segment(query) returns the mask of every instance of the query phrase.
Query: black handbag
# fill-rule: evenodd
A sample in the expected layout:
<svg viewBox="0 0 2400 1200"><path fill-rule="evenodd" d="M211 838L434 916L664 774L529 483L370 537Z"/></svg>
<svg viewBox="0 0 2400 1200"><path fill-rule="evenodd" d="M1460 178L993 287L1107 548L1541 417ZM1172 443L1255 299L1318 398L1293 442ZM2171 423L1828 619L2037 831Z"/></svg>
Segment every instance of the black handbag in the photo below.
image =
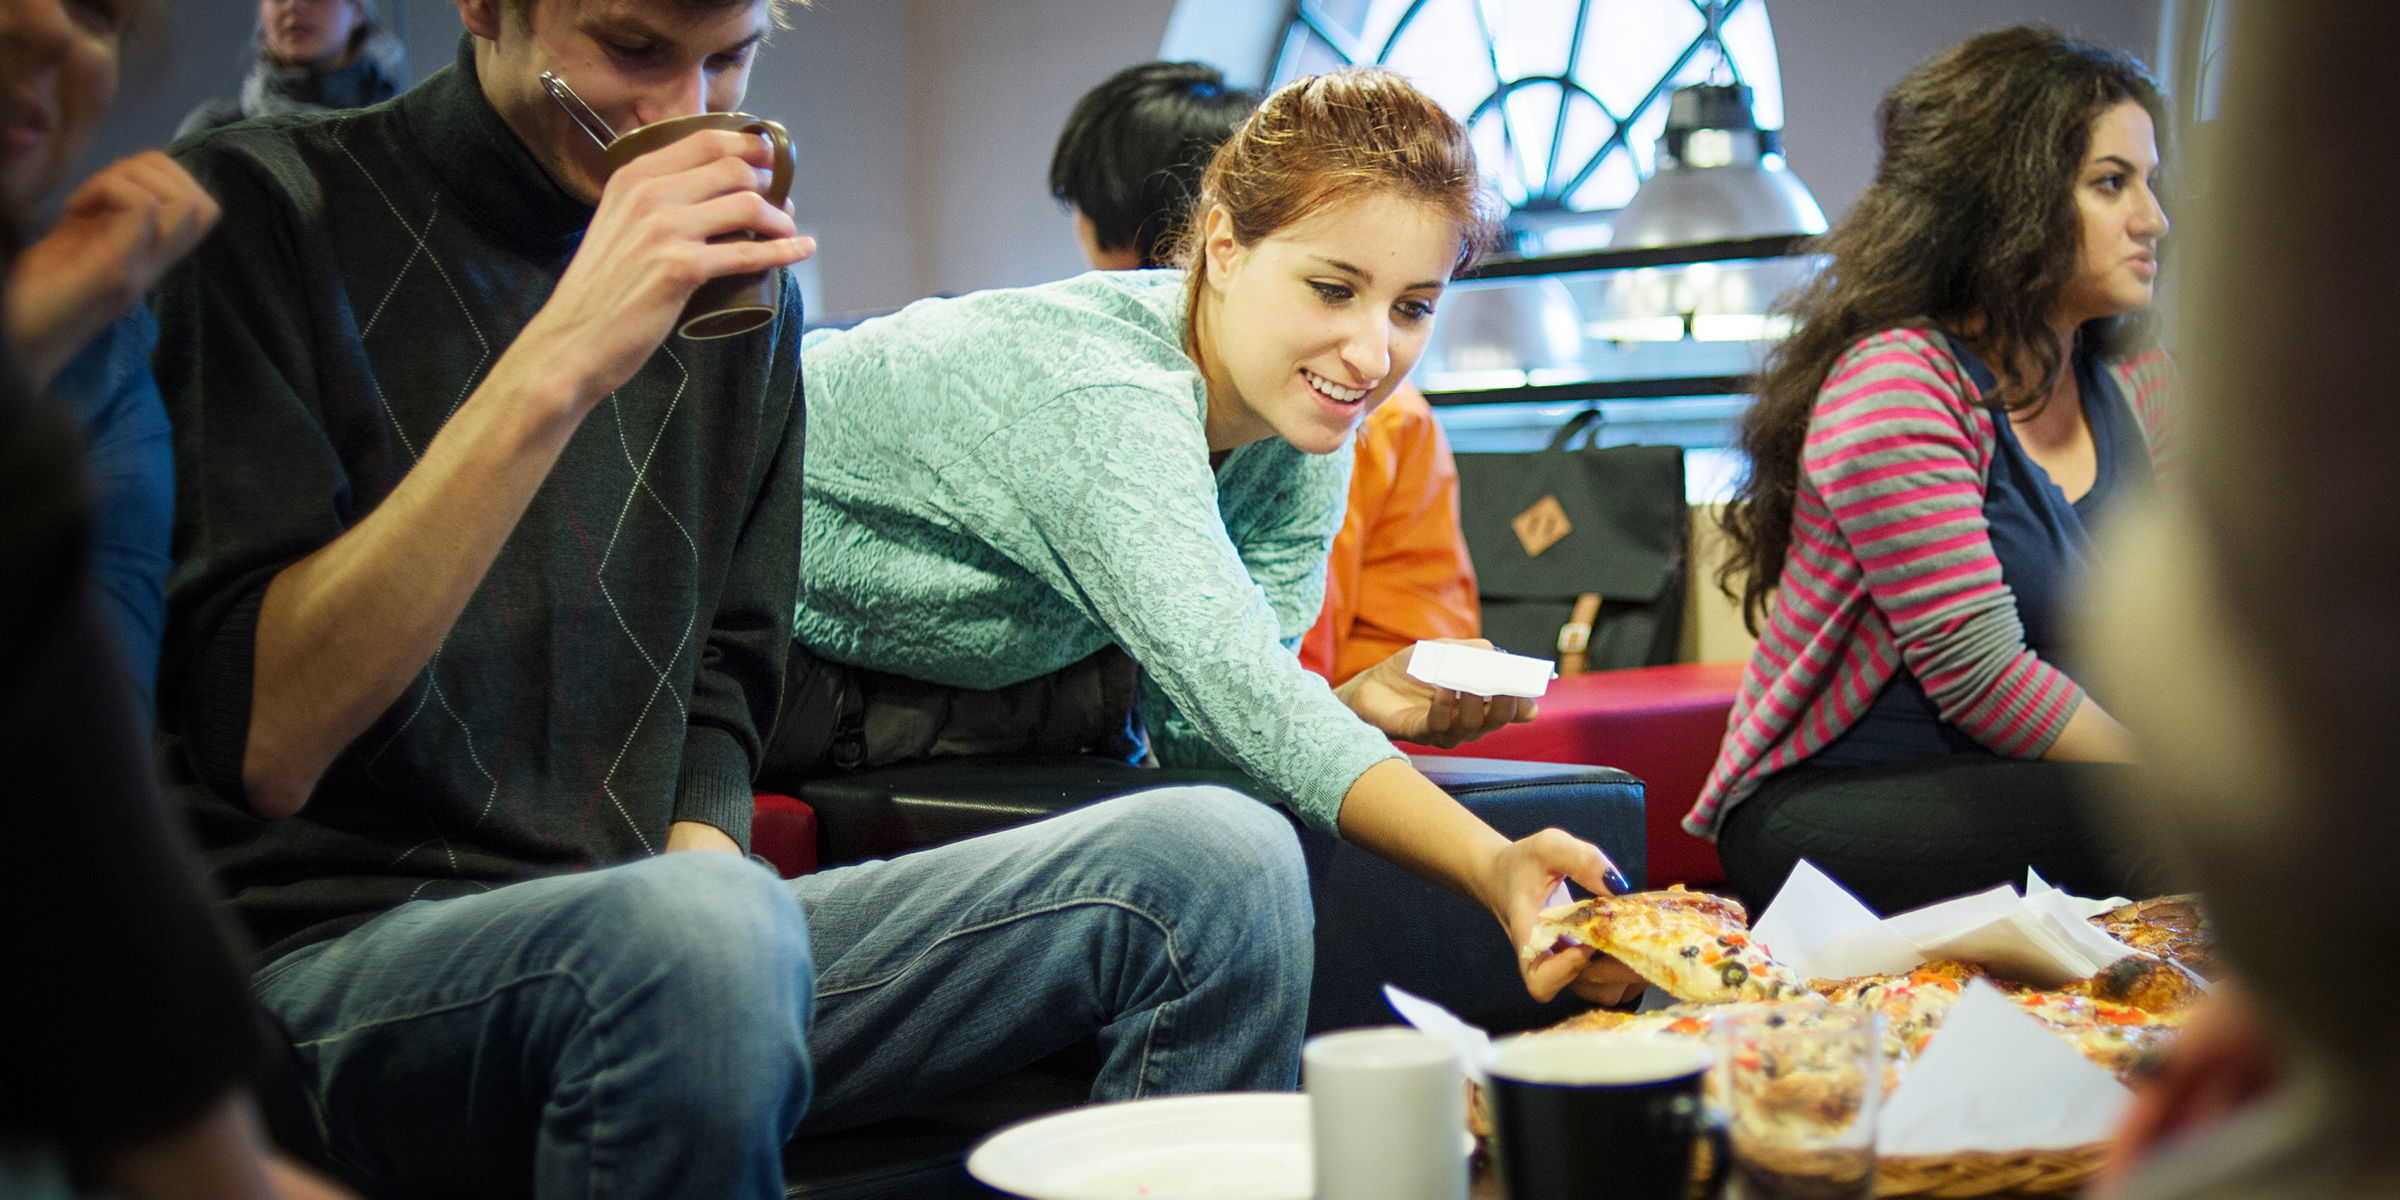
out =
<svg viewBox="0 0 2400 1200"><path fill-rule="evenodd" d="M1559 660L1561 674L1672 662L1677 654L1683 608L1687 526L1682 448L1662 445L1594 446L1602 415L1595 409L1576 414L1539 453L1458 453L1463 532L1478 579L1484 635L1504 651Z"/></svg>

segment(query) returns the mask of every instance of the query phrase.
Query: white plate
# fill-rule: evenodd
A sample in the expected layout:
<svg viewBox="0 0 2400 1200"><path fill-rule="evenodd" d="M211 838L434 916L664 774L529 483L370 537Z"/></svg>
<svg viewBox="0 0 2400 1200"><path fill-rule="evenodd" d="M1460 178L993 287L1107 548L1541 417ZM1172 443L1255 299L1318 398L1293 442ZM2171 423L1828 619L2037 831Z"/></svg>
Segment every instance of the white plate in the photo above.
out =
<svg viewBox="0 0 2400 1200"><path fill-rule="evenodd" d="M1028 1120L1003 1128L980 1142L966 1159L968 1173L994 1188L1039 1200L1217 1200L1308 1200L1313 1188L1308 1097L1297 1093L1233 1093L1155 1098L1090 1106Z"/></svg>

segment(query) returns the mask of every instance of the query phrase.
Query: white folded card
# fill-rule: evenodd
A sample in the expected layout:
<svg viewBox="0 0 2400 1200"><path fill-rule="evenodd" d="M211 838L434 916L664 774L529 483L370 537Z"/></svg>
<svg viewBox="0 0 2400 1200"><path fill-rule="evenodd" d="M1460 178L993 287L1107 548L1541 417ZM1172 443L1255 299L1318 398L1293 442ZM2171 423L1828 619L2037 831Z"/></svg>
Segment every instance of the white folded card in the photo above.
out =
<svg viewBox="0 0 2400 1200"><path fill-rule="evenodd" d="M1424 683L1472 695L1535 698L1545 695L1554 665L1546 660L1452 643L1418 641L1411 655L1407 673Z"/></svg>

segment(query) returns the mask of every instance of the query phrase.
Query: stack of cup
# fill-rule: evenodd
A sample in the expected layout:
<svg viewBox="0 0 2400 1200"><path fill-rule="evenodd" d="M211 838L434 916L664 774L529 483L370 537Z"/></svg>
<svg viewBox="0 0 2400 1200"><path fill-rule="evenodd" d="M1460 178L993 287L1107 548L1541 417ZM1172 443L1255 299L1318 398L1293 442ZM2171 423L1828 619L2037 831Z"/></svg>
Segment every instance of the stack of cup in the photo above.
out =
<svg viewBox="0 0 2400 1200"><path fill-rule="evenodd" d="M1338 1031L1313 1037L1303 1048L1304 1087L1310 1099L1316 1200L1464 1200L1467 1194L1466 1083L1456 1050L1450 1043L1402 1026Z"/></svg>

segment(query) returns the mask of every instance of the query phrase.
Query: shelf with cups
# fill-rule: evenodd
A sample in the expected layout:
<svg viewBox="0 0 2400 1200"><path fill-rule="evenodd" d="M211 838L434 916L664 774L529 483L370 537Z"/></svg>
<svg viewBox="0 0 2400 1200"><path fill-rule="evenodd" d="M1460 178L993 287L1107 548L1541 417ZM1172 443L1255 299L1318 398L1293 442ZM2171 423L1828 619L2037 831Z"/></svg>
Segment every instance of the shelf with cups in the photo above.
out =
<svg viewBox="0 0 2400 1200"><path fill-rule="evenodd" d="M1563 421L1586 409L1599 408L1608 422L1606 440L1664 443L1711 451L1731 445L1735 423L1748 402L1749 380L1786 328L1770 310L1777 298L1812 279L1823 265L1801 236L1772 236L1678 246L1609 250L1488 262L1454 282L1442 301L1443 315L1415 375L1459 450L1536 450Z"/></svg>

